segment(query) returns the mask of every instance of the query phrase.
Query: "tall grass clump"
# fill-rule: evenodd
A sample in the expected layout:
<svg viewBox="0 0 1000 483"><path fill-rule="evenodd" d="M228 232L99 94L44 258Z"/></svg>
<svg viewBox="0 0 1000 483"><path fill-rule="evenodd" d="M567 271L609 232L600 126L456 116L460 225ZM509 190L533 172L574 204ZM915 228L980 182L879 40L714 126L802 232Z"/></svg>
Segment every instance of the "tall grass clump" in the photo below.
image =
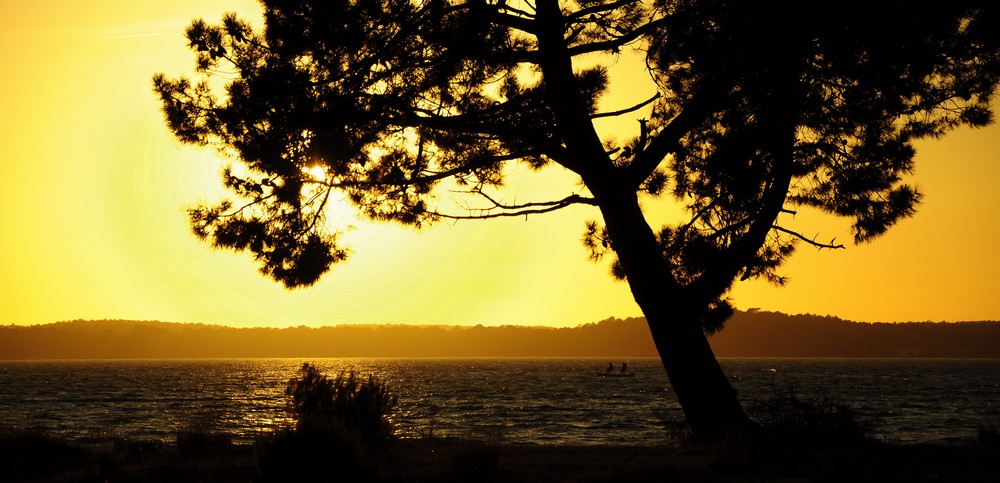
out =
<svg viewBox="0 0 1000 483"><path fill-rule="evenodd" d="M368 444L376 444L392 437L392 429L389 416L397 401L397 397L392 394L387 384L374 375L368 375L365 379L352 372L342 372L332 379L321 373L315 366L305 363L299 371L299 377L290 379L284 392L289 398L289 408L298 431L310 431L316 429L336 429L354 433Z"/></svg>
<svg viewBox="0 0 1000 483"><path fill-rule="evenodd" d="M332 379L313 365L304 363L297 376L289 380L285 388L292 425L274 433L259 444L258 466L264 481L329 481L350 478L367 479L376 471L373 459L393 437L393 429L389 417L398 400L385 382L373 375L362 377L352 372L342 372Z"/></svg>
<svg viewBox="0 0 1000 483"><path fill-rule="evenodd" d="M804 396L798 393L792 385L782 389L771 379L769 396L752 402L747 408L748 415L770 433L781 438L797 440L810 440L818 442L847 442L875 438L879 429L885 424L882 415L867 408L825 396Z"/></svg>

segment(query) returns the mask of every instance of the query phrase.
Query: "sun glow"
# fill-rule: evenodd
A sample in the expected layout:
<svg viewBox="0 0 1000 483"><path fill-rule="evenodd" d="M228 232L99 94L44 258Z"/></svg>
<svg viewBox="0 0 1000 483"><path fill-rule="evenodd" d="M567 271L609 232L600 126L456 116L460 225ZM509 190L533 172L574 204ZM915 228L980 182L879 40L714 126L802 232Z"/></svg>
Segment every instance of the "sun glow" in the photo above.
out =
<svg viewBox="0 0 1000 483"><path fill-rule="evenodd" d="M302 168L302 172L308 175L315 181L321 182L325 181L327 177L327 173L326 169L319 165L313 165L313 166Z"/></svg>

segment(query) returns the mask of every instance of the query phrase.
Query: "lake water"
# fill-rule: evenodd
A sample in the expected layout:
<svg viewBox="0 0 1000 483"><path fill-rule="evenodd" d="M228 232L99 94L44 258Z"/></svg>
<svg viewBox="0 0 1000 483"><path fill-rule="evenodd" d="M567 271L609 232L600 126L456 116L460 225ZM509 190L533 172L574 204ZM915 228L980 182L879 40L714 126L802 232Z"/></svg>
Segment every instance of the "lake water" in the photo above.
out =
<svg viewBox="0 0 1000 483"><path fill-rule="evenodd" d="M594 377L610 361L603 359L222 359L218 360L48 361L0 361L0 430L36 430L67 439L119 437L141 440L173 441L178 431L215 429L232 434L240 441L251 441L255 435L286 422L284 387L303 362L312 362L330 376L342 370L374 373L388 382L400 399L393 420L399 437L440 436L499 437L508 442L593 444L608 443L647 444L664 442L683 416L658 359L629 360L629 368L637 374L630 378ZM1000 360L878 360L722 359L722 364L745 404L767 397L773 390L792 391L804 398L825 398L855 404L859 410L882 414L881 437L904 443L932 442L941 443L974 440L979 426L1000 422Z"/></svg>

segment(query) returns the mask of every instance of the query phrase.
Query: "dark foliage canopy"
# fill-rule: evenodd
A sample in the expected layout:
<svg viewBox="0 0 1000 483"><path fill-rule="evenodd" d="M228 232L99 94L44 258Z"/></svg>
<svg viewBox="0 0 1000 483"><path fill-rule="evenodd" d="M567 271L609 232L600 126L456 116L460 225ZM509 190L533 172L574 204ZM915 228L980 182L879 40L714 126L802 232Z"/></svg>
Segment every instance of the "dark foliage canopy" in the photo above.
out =
<svg viewBox="0 0 1000 483"><path fill-rule="evenodd" d="M265 23L260 31L230 13L218 25L195 20L186 33L197 60L194 78L158 76L153 80L169 126L183 142L217 147L236 161L222 176L234 199L189 210L194 233L218 246L253 253L262 272L290 287L309 285L348 254L325 223L331 193L341 191L366 217L418 226L446 217L481 218L547 212L578 203L597 205L609 224L609 203L627 193L673 198L687 208L688 221L658 230L658 243L675 285L699 287L723 320L729 309L719 301L735 279L762 277L781 284L776 269L800 241L828 248L840 246L805 238L778 216L807 206L850 219L856 243L871 240L914 211L921 194L903 178L913 170L914 140L939 136L960 125L983 126L993 119L988 105L1000 79L998 8L985 2L836 1L800 5L722 0L600 0L516 2L501 0L262 0ZM504 165L521 162L533 168L556 164L579 175L587 192L544 201L511 205L490 194L504 185ZM610 88L606 66L579 67L632 50L641 52L656 90L645 103L612 112L599 111L598 102ZM450 182L489 204L490 210L456 214L437 211L434 187ZM592 122L608 116L642 117L624 142L601 140ZM588 223L584 241L597 257L614 252L617 241L601 221ZM624 278L628 271L616 262L613 271Z"/></svg>

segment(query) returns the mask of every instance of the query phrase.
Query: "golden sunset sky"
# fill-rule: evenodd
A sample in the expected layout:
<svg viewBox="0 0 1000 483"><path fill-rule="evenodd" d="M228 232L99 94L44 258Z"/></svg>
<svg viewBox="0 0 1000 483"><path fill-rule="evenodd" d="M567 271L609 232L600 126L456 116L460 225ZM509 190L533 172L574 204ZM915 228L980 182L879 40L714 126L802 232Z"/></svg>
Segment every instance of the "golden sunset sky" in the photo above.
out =
<svg viewBox="0 0 1000 483"><path fill-rule="evenodd" d="M194 64L182 32L194 17L216 22L226 10L255 18L260 10L254 1L190 0L147 2L109 0L28 2L0 0L0 187L0 324L38 324L65 320L113 318L275 327L351 323L517 324L571 326L608 318L640 315L625 284L611 280L605 263L592 264L580 242L585 220L599 216L594 208L582 207L530 218L447 223L419 232L396 226L358 223L347 235L353 255L312 287L291 292L258 274L250 256L216 251L192 237L183 210L199 200L213 201L223 194L217 176L221 163L212 150L180 146L166 129L150 82L159 71L171 77L191 72ZM915 181L926 196L919 212L873 244L821 252L804 245L783 269L791 284L781 289L757 282L739 284L731 296L736 307L830 315L858 321L947 321L1000 319L998 296L1000 209L1000 126L955 132L946 138L919 144ZM514 169L518 201L563 197L577 188L573 179L560 172L523 176L527 169ZM801 211L796 228L821 240L850 241L848 222ZM615 78L620 97L610 98L608 106L619 108L652 95L641 74ZM615 73L631 65L621 59Z"/></svg>

